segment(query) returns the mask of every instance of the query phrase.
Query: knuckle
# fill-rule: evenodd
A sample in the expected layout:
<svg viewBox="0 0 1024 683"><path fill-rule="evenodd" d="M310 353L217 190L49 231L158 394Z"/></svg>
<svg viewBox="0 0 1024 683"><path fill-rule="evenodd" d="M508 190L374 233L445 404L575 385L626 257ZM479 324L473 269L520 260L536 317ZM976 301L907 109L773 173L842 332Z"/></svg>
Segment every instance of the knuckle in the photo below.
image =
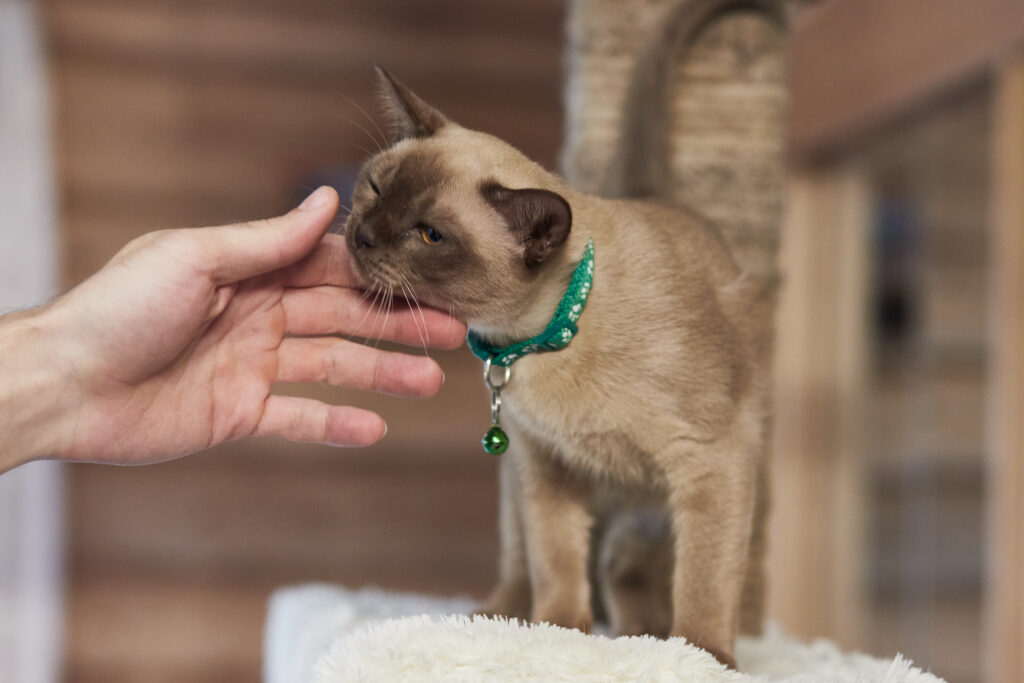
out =
<svg viewBox="0 0 1024 683"><path fill-rule="evenodd" d="M238 224L239 227L248 230L256 230L267 227L272 223L267 219L251 219Z"/></svg>
<svg viewBox="0 0 1024 683"><path fill-rule="evenodd" d="M390 374L387 361L387 355L380 354L375 358L372 382L373 390L382 392L390 390Z"/></svg>
<svg viewBox="0 0 1024 683"><path fill-rule="evenodd" d="M295 436L300 436L304 431L304 427L307 422L307 415L308 411L307 407L303 405L298 405L291 413L288 423L288 429L289 433Z"/></svg>
<svg viewBox="0 0 1024 683"><path fill-rule="evenodd" d="M337 349L332 348L324 354L323 363L323 375L319 380L328 382L332 384L336 384L340 383L343 377L343 364Z"/></svg>
<svg viewBox="0 0 1024 683"><path fill-rule="evenodd" d="M119 256L123 257L136 252L150 248L159 243L165 239L164 234L169 231L160 230L145 233L136 237L128 242L119 252Z"/></svg>
<svg viewBox="0 0 1024 683"><path fill-rule="evenodd" d="M166 256L173 258L189 257L193 251L191 230L183 229L164 229L145 233L131 240L119 251L113 260L120 261L142 257L159 255L160 259Z"/></svg>

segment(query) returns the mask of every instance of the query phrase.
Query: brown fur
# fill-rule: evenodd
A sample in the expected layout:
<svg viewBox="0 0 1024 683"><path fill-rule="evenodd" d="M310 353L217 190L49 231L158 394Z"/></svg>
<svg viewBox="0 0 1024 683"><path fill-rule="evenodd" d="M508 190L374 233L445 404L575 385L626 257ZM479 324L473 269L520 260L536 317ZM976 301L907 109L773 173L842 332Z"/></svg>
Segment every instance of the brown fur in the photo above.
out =
<svg viewBox="0 0 1024 683"><path fill-rule="evenodd" d="M502 466L502 576L488 606L493 611L587 630L594 620L587 564L598 489L665 502L672 531L670 577L638 581L659 564L654 546L627 552L640 560L641 575L602 560L602 573L621 586L644 586L657 603L657 585L671 585L671 628L660 627L652 610L640 608L646 619L628 617L620 606L612 606L623 630L667 631L696 643L731 665L744 592L759 482L766 370L759 344L770 302L765 284L740 272L719 235L685 212L651 203L600 198L579 193L499 139L454 125L385 73L382 79L398 119L396 144L368 162L356 190L346 230L357 270L370 286L405 290L423 302L454 313L494 344L502 344L536 335L552 316L588 239L595 240L595 281L575 339L561 352L529 355L514 365L501 412L513 442ZM555 195L569 208L571 227L560 235L558 210L548 195ZM495 186L513 193L510 202L527 202L513 210L495 201ZM424 225L437 229L445 238L434 245L419 239ZM369 185L371 178L382 194L378 198Z"/></svg>

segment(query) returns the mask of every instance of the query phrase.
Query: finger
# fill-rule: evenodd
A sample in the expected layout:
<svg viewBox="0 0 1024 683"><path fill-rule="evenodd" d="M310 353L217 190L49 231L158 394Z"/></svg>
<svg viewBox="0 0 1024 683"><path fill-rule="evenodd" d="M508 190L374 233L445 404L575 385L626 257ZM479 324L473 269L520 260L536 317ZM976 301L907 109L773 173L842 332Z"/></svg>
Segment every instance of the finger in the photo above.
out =
<svg viewBox="0 0 1024 683"><path fill-rule="evenodd" d="M248 223L195 230L195 236L200 242L201 265L218 284L234 282L293 264L311 251L329 227L337 210L338 196L332 188L324 186L312 194L297 208L282 216Z"/></svg>
<svg viewBox="0 0 1024 683"><path fill-rule="evenodd" d="M292 287L308 287L322 285L334 285L348 287L355 287L361 284L353 269L351 256L343 235L327 234L307 256L287 269L285 275L285 285Z"/></svg>
<svg viewBox="0 0 1024 683"><path fill-rule="evenodd" d="M466 333L465 324L444 313L428 308L411 308L403 302L395 302L390 312L376 309L370 301L363 301L364 294L356 290L338 287L325 286L300 289L287 289L282 298L286 318L285 332L294 335L314 335L341 334L384 339L415 345L423 344L437 348L456 349L463 343Z"/></svg>
<svg viewBox="0 0 1024 683"><path fill-rule="evenodd" d="M279 347L278 382L327 382L331 384L392 395L417 398L431 397L439 390L443 382L443 373L437 363L429 358L378 350L350 341L333 338L286 338Z"/></svg>
<svg viewBox="0 0 1024 683"><path fill-rule="evenodd" d="M278 436L292 441L322 443L337 446L368 446L380 440L386 432L386 425L380 416L370 411L348 406L333 406L312 399L271 395L266 402L264 413L254 433L259 436Z"/></svg>

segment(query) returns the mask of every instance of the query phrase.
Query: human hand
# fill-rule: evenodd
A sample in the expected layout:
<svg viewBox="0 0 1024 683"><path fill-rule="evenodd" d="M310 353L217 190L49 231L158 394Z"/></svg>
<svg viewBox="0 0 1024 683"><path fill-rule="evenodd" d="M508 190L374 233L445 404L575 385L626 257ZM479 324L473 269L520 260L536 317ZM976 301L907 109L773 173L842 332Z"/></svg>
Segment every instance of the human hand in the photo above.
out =
<svg viewBox="0 0 1024 683"><path fill-rule="evenodd" d="M336 213L338 198L333 189L321 188L297 209L279 218L225 227L161 231L142 236L127 245L101 271L46 307L0 320L0 379L8 388L0 398L0 471L23 460L45 457L137 465L174 458L248 435L278 436L293 440L352 446L374 444L387 430L381 417L370 411L270 393L273 382L322 382L404 396L427 397L437 392L444 377L433 359L377 350L332 335L354 335L451 348L462 344L466 325L436 311L399 309L380 316L356 287L343 238L324 234ZM12 427L21 437L1 436Z"/></svg>

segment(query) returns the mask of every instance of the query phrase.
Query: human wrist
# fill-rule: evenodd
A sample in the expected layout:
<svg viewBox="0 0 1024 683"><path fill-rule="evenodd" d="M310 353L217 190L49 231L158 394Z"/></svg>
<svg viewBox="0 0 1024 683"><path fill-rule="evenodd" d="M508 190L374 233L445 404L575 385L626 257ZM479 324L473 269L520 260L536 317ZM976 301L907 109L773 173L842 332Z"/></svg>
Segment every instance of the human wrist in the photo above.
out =
<svg viewBox="0 0 1024 683"><path fill-rule="evenodd" d="M59 351L59 335L49 306L38 309L0 316L0 472L33 460L58 457L65 439L65 424L72 398L64 362Z"/></svg>

